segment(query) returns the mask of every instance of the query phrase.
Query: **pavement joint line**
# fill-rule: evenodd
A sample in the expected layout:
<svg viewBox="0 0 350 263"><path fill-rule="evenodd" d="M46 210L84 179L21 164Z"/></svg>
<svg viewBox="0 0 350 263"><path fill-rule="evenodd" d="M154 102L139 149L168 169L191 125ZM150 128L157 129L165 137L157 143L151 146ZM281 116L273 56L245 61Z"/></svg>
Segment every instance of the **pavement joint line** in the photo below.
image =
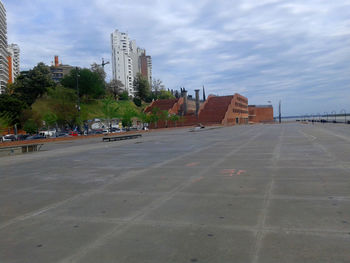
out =
<svg viewBox="0 0 350 263"><path fill-rule="evenodd" d="M217 142L212 145L201 147L194 151L189 153L181 154L173 158L166 160L165 161L140 170L134 171L128 171L121 175L110 182L102 186L98 189L89 190L75 195L66 199L30 212L12 219L4 223L0 224L0 230L1 230L9 226L18 222L26 220L36 216L40 215L67 203L79 198L89 196L96 194L96 191L106 189L110 185L138 175L147 171L155 168L159 168L167 163L181 159L193 154L195 154L210 148L214 145L219 144L219 142Z"/></svg>
<svg viewBox="0 0 350 263"><path fill-rule="evenodd" d="M181 190L192 184L194 179L200 178L208 169L203 169L203 171L197 175L191 176L183 183L177 186L171 191L165 194L160 198L152 202L147 206L143 207L140 211L137 212L132 216L123 224L117 226L109 231L109 233L103 235L79 250L74 254L59 261L61 263L76 262L83 257L91 250L104 244L113 236L120 234L129 229L131 225L130 223L138 220L142 220L146 215L162 206L165 203L174 197ZM249 138L247 142L236 148L227 154L226 158L218 160L211 165L213 166L218 166L225 161L231 156L235 153L239 151L257 138L263 133L259 132ZM212 148L211 144L208 148Z"/></svg>
<svg viewBox="0 0 350 263"><path fill-rule="evenodd" d="M267 233L280 233L281 231L287 234L293 233L327 237L330 235L339 236L348 236L349 231L332 229L316 228L275 227L271 226L265 227L261 229L256 226L243 225L207 224L198 224L191 222L177 222L154 220L143 220L137 219L130 221L130 219L111 218L93 217L60 216L53 219L54 220L60 220L70 222L72 221L78 223L93 223L112 224L116 225L127 224L130 226L139 226L172 227L184 227L182 228L192 227L200 229L208 228L237 231L244 231L256 233L260 231Z"/></svg>
<svg viewBox="0 0 350 263"><path fill-rule="evenodd" d="M23 221L42 214L58 207L81 197L84 197L94 195L98 189L94 190L89 190L83 193L80 193L76 195L66 199L44 207L37 210L25 214L12 219L4 223L0 224L0 230L13 224L18 222ZM117 177L113 180L107 184L101 186L99 190L102 190L106 188L110 185L118 182L138 175L152 169L161 167L162 165L166 165L168 162L180 159L185 157L199 152L213 146L205 146L207 147L202 147L193 152L188 152L190 153L180 155L176 157L165 161L156 165L154 165L144 169L136 171L129 171Z"/></svg>
<svg viewBox="0 0 350 263"><path fill-rule="evenodd" d="M262 207L262 211L258 218L258 222L257 227L258 231L256 233L255 241L251 249L252 253L252 262L255 263L259 262L259 257L262 247L263 240L265 233L263 230L265 227L267 215L269 211L271 200L272 195L275 182L274 183L275 172L277 171L273 171L271 176L271 180L264 195L264 198ZM277 168L277 164L280 157L282 140L285 130L284 126L279 136L278 141L274 149L273 154L271 160L272 166L275 170Z"/></svg>

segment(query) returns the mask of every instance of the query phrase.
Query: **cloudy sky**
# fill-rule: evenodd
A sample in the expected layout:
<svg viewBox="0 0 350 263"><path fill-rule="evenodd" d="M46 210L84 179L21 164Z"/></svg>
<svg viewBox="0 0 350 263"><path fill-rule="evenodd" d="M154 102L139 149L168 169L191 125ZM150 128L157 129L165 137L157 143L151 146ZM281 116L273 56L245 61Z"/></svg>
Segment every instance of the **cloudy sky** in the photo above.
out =
<svg viewBox="0 0 350 263"><path fill-rule="evenodd" d="M129 0L2 0L7 10L8 30L8 42L20 44L22 69L29 69L41 61L50 64L55 54L59 55L63 63L85 67L104 58L110 61L110 33L116 29L129 33L129 37L136 40L138 45L146 49L153 59L153 78L160 78L168 88L173 89L183 86L190 91L205 86L208 94L228 95L237 92L248 97L250 104L267 104L270 100L277 110L278 100L282 101L283 115L314 114L345 109L350 113L350 0L297 0L293 1L271 0L219 0L213 1L199 0ZM111 66L107 65L106 72L111 76Z"/></svg>

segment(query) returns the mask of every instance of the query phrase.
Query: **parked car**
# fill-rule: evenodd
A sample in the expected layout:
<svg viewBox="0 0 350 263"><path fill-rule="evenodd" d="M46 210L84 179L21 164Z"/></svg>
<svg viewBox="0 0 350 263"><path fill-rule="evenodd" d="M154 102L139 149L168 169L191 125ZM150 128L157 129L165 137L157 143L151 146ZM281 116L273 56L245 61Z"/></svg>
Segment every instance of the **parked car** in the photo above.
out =
<svg viewBox="0 0 350 263"><path fill-rule="evenodd" d="M1 141L4 142L16 141L16 136L12 134L8 134L6 135L1 137Z"/></svg>
<svg viewBox="0 0 350 263"><path fill-rule="evenodd" d="M27 140L25 139L31 135L25 134L20 134L16 136L16 137L18 141Z"/></svg>
<svg viewBox="0 0 350 263"><path fill-rule="evenodd" d="M39 134L46 137L55 137L56 133L56 130L47 130L45 131L40 131Z"/></svg>
<svg viewBox="0 0 350 263"><path fill-rule="evenodd" d="M27 140L35 140L44 139L47 137L38 134L36 135L30 136L25 139Z"/></svg>
<svg viewBox="0 0 350 263"><path fill-rule="evenodd" d="M56 135L56 138L63 137L67 137L70 135L68 133L62 132L58 132L60 133L56 133L55 137Z"/></svg>

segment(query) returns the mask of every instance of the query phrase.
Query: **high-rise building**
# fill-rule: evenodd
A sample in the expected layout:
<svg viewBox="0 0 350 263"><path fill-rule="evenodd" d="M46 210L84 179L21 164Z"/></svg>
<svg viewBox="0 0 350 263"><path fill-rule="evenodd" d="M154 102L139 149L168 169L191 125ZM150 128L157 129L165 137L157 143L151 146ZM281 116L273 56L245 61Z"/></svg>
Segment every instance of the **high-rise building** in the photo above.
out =
<svg viewBox="0 0 350 263"><path fill-rule="evenodd" d="M125 90L128 90L129 95L133 96L135 95L135 91L133 86L133 82L139 72L149 81L150 85L152 81L152 60L150 56L146 56L146 50L137 47L135 39L130 41L127 33L123 33L116 30L111 34L112 60L112 67L113 79L119 80L123 83Z"/></svg>
<svg viewBox="0 0 350 263"><path fill-rule="evenodd" d="M20 49L18 45L16 44L12 44L8 46L8 75L9 75L8 79L8 83L13 83L16 78L20 73Z"/></svg>
<svg viewBox="0 0 350 263"><path fill-rule="evenodd" d="M6 11L4 6L1 0L0 1L0 94L4 92L7 84L8 82L8 61L7 42L7 28L6 15Z"/></svg>
<svg viewBox="0 0 350 263"><path fill-rule="evenodd" d="M127 33L123 33L116 30L111 34L112 59L112 67L113 79L120 80L123 84L126 91L128 91L129 95L134 96L133 79L133 69L132 58L130 54L131 47L128 35Z"/></svg>

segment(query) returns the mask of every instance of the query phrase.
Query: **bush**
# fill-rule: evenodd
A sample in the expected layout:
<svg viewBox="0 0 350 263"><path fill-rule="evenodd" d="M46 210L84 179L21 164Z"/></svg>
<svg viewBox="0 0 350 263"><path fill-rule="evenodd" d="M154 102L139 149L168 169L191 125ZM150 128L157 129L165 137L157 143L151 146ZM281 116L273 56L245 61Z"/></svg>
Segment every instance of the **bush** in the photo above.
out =
<svg viewBox="0 0 350 263"><path fill-rule="evenodd" d="M142 105L142 103L141 99L135 97L133 100L134 104L139 107L143 106Z"/></svg>
<svg viewBox="0 0 350 263"><path fill-rule="evenodd" d="M38 125L37 124L34 120L30 119L26 121L23 127L23 130L27 132L26 133L30 134L34 134L36 133L38 129Z"/></svg>
<svg viewBox="0 0 350 263"><path fill-rule="evenodd" d="M129 100L129 95L127 91L125 91L120 95L119 99L122 100Z"/></svg>

